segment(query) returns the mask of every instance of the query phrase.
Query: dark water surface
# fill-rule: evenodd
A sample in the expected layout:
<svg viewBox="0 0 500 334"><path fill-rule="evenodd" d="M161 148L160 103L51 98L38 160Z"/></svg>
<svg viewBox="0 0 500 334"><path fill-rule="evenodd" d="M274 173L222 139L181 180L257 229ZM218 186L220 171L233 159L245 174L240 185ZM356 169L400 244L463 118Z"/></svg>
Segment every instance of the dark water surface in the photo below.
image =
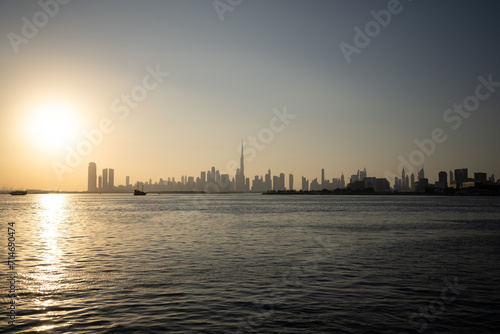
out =
<svg viewBox="0 0 500 334"><path fill-rule="evenodd" d="M200 195L72 195L53 194L49 195L0 196L1 246L0 293L2 304L0 332L13 333L380 333L500 333L500 198L452 197L326 196ZM8 326L8 304L7 222L16 222L17 282L16 326Z"/></svg>

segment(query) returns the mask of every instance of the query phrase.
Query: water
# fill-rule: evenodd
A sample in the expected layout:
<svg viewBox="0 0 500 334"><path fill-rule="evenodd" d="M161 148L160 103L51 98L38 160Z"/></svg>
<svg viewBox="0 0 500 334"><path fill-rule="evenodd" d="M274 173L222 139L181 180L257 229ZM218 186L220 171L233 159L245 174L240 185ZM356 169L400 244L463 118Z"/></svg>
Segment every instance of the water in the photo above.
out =
<svg viewBox="0 0 500 334"><path fill-rule="evenodd" d="M5 259L1 264L0 291L3 304L0 316L0 332L13 333L394 333L500 333L500 198L472 197L316 196L208 195L83 195L52 195L0 196L1 247L2 259L7 258L7 222L16 222L17 282L16 326L7 326L8 268Z"/></svg>

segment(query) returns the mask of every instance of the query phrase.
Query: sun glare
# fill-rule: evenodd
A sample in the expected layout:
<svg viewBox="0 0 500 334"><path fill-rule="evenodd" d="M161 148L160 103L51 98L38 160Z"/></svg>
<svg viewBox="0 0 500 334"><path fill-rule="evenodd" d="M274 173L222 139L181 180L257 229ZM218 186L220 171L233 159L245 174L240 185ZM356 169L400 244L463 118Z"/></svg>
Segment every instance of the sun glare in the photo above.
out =
<svg viewBox="0 0 500 334"><path fill-rule="evenodd" d="M30 135L35 142L45 150L49 150L56 151L71 143L79 133L79 124L76 111L70 106L60 102L55 103L53 102L37 106L33 109L33 113L30 117L31 124L30 129Z"/></svg>

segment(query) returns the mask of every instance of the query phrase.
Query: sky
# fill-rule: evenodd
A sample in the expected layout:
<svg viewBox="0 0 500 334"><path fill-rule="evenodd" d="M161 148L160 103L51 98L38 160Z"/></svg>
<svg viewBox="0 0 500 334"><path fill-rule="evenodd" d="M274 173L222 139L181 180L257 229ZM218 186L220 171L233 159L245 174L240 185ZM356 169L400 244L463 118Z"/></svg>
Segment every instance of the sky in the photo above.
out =
<svg viewBox="0 0 500 334"><path fill-rule="evenodd" d="M102 1L86 0L44 0L36 1L0 1L0 72L0 189L39 189L86 190L88 162L96 162L98 170L115 168L115 184L124 184L126 175L133 181L197 175L213 166L234 176L234 164L238 162L242 141L245 154L245 175L253 179L254 175L294 173L296 180L319 178L322 167L327 178L352 175L366 167L369 176L388 177L399 175L402 167L411 172L423 166L430 181L436 180L439 171L463 168L500 177L499 141L500 85L499 3L494 1L442 1L230 0Z"/></svg>

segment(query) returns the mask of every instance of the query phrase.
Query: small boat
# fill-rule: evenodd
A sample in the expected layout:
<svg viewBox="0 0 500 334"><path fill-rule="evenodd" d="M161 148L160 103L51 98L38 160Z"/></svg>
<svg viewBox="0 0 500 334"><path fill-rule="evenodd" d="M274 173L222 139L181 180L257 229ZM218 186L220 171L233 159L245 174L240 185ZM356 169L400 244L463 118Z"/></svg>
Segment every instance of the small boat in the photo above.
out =
<svg viewBox="0 0 500 334"><path fill-rule="evenodd" d="M134 194L135 196L142 195L146 195L146 192L138 190L137 188L135 191L134 189Z"/></svg>
<svg viewBox="0 0 500 334"><path fill-rule="evenodd" d="M13 191L9 193L12 195L26 195L27 193L27 191L26 191L16 190L18 191Z"/></svg>

